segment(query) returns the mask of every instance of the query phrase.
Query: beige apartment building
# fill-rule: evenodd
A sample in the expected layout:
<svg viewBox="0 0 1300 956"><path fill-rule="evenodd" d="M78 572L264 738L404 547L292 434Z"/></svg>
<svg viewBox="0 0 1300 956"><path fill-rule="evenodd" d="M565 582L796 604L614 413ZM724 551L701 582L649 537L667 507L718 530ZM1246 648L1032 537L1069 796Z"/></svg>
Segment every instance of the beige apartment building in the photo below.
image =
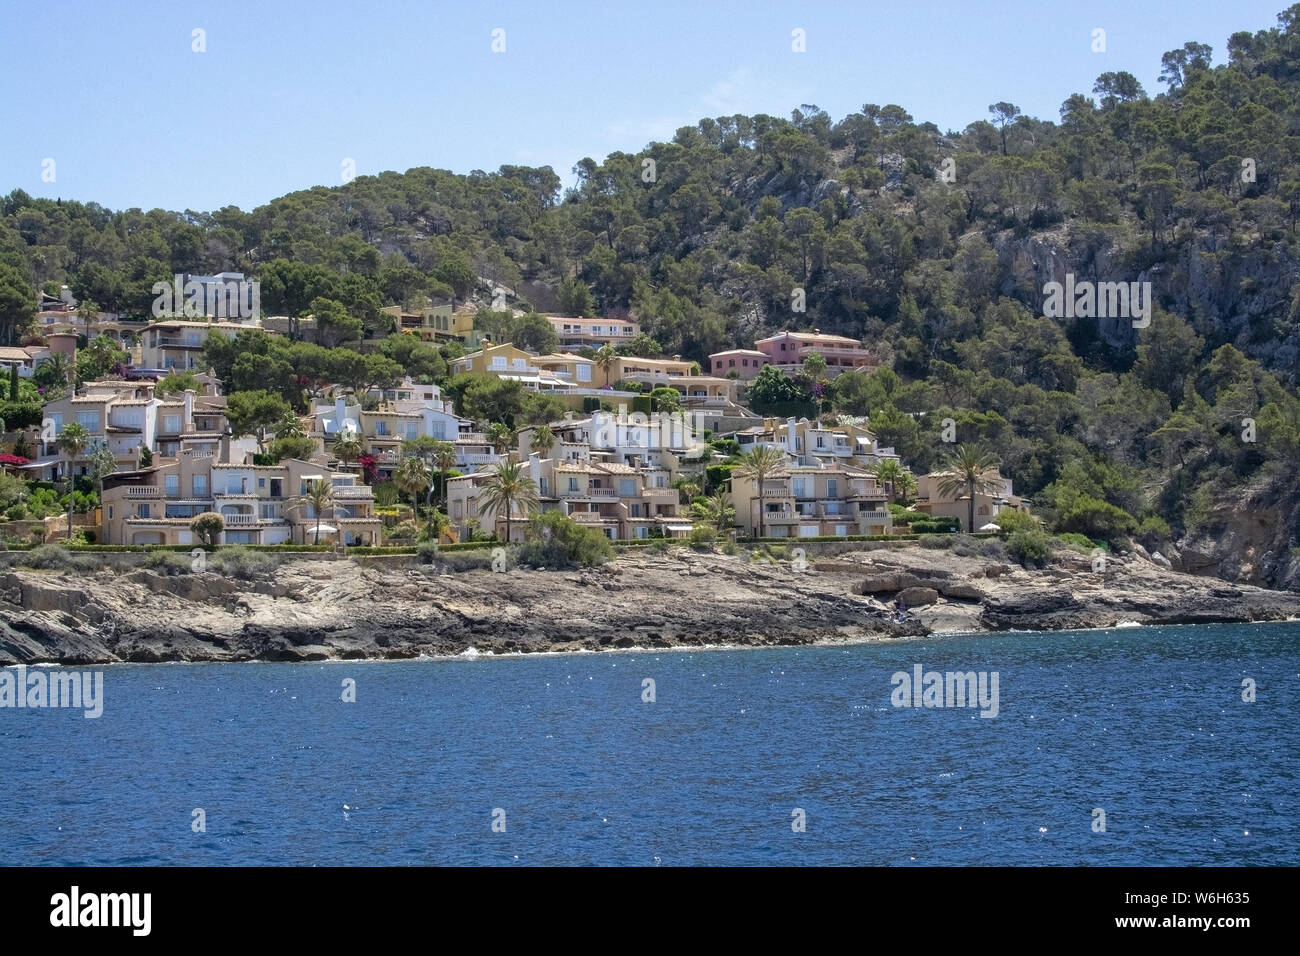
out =
<svg viewBox="0 0 1300 956"><path fill-rule="evenodd" d="M763 423L731 434L743 454L758 446L771 446L784 450L797 464L813 466L839 464L856 469L868 469L887 460L901 461L893 447L880 446L874 434L864 425L831 425L805 419L767 417Z"/></svg>
<svg viewBox="0 0 1300 956"><path fill-rule="evenodd" d="M580 348L585 346L597 349L606 345L614 346L631 341L640 331L639 324L631 320L607 318L584 318L545 316L559 338L561 348Z"/></svg>
<svg viewBox="0 0 1300 956"><path fill-rule="evenodd" d="M759 515L761 510L764 535L768 537L793 537L891 534L893 527L885 493L871 475L839 465L824 467L792 465L784 475L765 479L761 492L753 480L733 475L730 481L731 500L743 535L752 537L759 533Z"/></svg>
<svg viewBox="0 0 1300 956"><path fill-rule="evenodd" d="M996 524L999 513L1008 509L1026 512L1030 511L1030 500L1014 494L1011 479L1003 477L996 469L990 478L995 490L977 493L975 497L975 520L973 529L967 527L970 509L970 496L963 490L943 496L939 491L939 485L945 476L943 472L933 472L917 478L917 500L914 506L916 510L931 516L957 518L962 531L978 531L986 524Z"/></svg>
<svg viewBox="0 0 1300 956"><path fill-rule="evenodd" d="M351 545L379 545L383 522L375 515L372 491L353 474L332 472L318 463L288 459L275 466L235 464L183 451L179 460L150 468L118 473L105 478L102 505L104 543L133 545L150 544L188 545L198 543L189 525L195 516L208 511L221 514L226 525L219 544L251 544L314 543L318 519L311 505L301 501L313 480L329 480L333 489L333 504L323 511L319 526L321 543L339 542Z"/></svg>
<svg viewBox="0 0 1300 956"><path fill-rule="evenodd" d="M677 390L687 405L725 405L736 401L738 390L736 380L706 375L693 374L695 363L679 359L649 359L632 356L619 356L610 370L610 383L620 380L635 381L650 388L667 387Z"/></svg>
<svg viewBox="0 0 1300 956"><path fill-rule="evenodd" d="M678 492L669 485L670 475L664 468L595 461L587 456L543 458L536 452L526 460L525 471L537 485L541 510L557 510L576 521L597 529L613 540L659 537L685 537L693 528L689 518L682 516ZM505 515L485 514L478 498L490 471L449 479L448 510L451 523L463 541L475 525L485 530L495 530L500 539L505 537ZM515 514L510 535L515 542L523 540L526 515Z"/></svg>

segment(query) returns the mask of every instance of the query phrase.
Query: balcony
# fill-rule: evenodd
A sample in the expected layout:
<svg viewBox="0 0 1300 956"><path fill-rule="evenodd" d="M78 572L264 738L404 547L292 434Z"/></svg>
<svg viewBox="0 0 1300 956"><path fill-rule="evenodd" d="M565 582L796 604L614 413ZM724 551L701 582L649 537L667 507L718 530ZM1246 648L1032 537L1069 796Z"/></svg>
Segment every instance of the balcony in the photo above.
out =
<svg viewBox="0 0 1300 956"><path fill-rule="evenodd" d="M494 464L500 460L500 456L493 454L458 454L457 459L458 462L466 465L487 465Z"/></svg>
<svg viewBox="0 0 1300 956"><path fill-rule="evenodd" d="M855 514L857 519L871 521L885 521L891 519L891 513L887 511L860 511Z"/></svg>
<svg viewBox="0 0 1300 956"><path fill-rule="evenodd" d="M256 515L246 514L221 514L226 526L247 526L256 524L260 520Z"/></svg>
<svg viewBox="0 0 1300 956"><path fill-rule="evenodd" d="M609 488L591 488L588 495L595 497L612 498L617 498L618 495L615 489Z"/></svg>
<svg viewBox="0 0 1300 956"><path fill-rule="evenodd" d="M153 347L158 348L175 348L202 349L203 345L202 341L198 339L194 339L160 336L153 341Z"/></svg>
<svg viewBox="0 0 1300 956"><path fill-rule="evenodd" d="M350 486L338 486L333 488L333 497L336 499L373 499L373 492L370 487Z"/></svg>
<svg viewBox="0 0 1300 956"><path fill-rule="evenodd" d="M782 509L775 511L763 511L763 522L768 525L775 524L797 524L804 517L791 509Z"/></svg>

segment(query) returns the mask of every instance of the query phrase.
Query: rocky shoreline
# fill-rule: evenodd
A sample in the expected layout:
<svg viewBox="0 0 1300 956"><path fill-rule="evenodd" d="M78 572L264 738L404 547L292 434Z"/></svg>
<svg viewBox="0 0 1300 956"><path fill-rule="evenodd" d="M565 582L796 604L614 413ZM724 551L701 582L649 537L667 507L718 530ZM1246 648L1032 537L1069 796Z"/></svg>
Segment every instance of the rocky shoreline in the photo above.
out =
<svg viewBox="0 0 1300 956"><path fill-rule="evenodd" d="M400 659L461 654L469 649L495 654L731 645L768 646L873 640L958 632L1095 628L1123 623L1180 624L1300 619L1300 593L1271 591L1168 570L1136 554L1108 560L1099 574L1084 556L1060 556L1048 569L1030 570L999 560L912 546L808 558L804 570L747 555L700 554L688 549L625 552L605 567L579 571L450 571L416 562L287 561L264 575L245 581L210 571L169 576L153 570L107 566L79 573L0 568L0 664L196 661L312 661L338 659ZM914 613L910 621L894 624L885 611L900 594Z"/></svg>

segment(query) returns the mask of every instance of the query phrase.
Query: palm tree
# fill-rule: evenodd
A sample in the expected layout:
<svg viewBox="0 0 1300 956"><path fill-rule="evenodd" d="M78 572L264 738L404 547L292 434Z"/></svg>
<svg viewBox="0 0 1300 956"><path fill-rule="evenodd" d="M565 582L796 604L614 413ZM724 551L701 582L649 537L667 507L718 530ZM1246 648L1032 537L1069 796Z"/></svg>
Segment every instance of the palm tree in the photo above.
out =
<svg viewBox="0 0 1300 956"><path fill-rule="evenodd" d="M611 370L618 358L616 351L608 344L597 350L593 361L597 368L601 369L604 373L606 387L610 384L610 374Z"/></svg>
<svg viewBox="0 0 1300 956"><path fill-rule="evenodd" d="M305 433L299 419L291 412L286 412L282 418L272 427L272 432L277 439L284 438L297 438L304 437Z"/></svg>
<svg viewBox="0 0 1300 956"><path fill-rule="evenodd" d="M954 496L964 490L969 497L967 534L974 531L975 501L976 494L991 494L1000 490L1000 475L997 469L999 461L995 455L976 446L963 444L958 446L951 455L944 471L940 472L936 488L937 493L943 497Z"/></svg>
<svg viewBox="0 0 1300 956"><path fill-rule="evenodd" d="M696 522L712 526L719 534L723 532L734 523L735 509L730 503L728 494L724 490L720 490L712 496L700 502L693 502L690 508L690 515Z"/></svg>
<svg viewBox="0 0 1300 956"><path fill-rule="evenodd" d="M32 378L37 384L49 387L67 386L70 380L71 364L66 354L61 352L52 352L37 368Z"/></svg>
<svg viewBox="0 0 1300 956"><path fill-rule="evenodd" d="M909 471L903 470L895 486L899 499L899 503L905 505L914 498L917 491L917 482L915 476Z"/></svg>
<svg viewBox="0 0 1300 956"><path fill-rule="evenodd" d="M504 454L509 447L513 439L512 431L506 424L495 422L488 425L485 434L488 441L498 455Z"/></svg>
<svg viewBox="0 0 1300 956"><path fill-rule="evenodd" d="M761 445L740 456L740 462L732 472L733 476L752 481L758 490L759 504L758 537L764 537L763 509L762 495L764 482L769 478L782 477L787 474L788 462L785 452L775 446Z"/></svg>
<svg viewBox="0 0 1300 956"><path fill-rule="evenodd" d="M305 493L294 500L294 504L300 506L311 506L315 514L316 522L314 544L319 545L320 525L323 511L327 508L332 508L334 503L333 488L331 482L323 478L311 480L307 487Z"/></svg>
<svg viewBox="0 0 1300 956"><path fill-rule="evenodd" d="M700 486L697 481L685 476L680 476L672 481L672 485L679 493L679 503L683 505L687 505L691 503L694 498L700 494L701 490Z"/></svg>
<svg viewBox="0 0 1300 956"><path fill-rule="evenodd" d="M428 466L421 458L410 456L401 460L394 474L394 480L398 488L402 491L410 494L413 506L413 517L418 518L418 495L430 487L432 480L432 473Z"/></svg>
<svg viewBox="0 0 1300 956"><path fill-rule="evenodd" d="M340 437L335 443L333 450L336 457L346 464L351 464L360 458L364 450L359 440L350 431L344 433L344 437Z"/></svg>
<svg viewBox="0 0 1300 956"><path fill-rule="evenodd" d="M540 452L545 456L551 451L557 442L557 437L548 425L540 425L535 430L531 444L533 448Z"/></svg>
<svg viewBox="0 0 1300 956"><path fill-rule="evenodd" d="M880 487L888 492L891 502L899 490L899 484L904 471L900 463L895 459L886 459L875 464L869 469L869 473L873 476Z"/></svg>
<svg viewBox="0 0 1300 956"><path fill-rule="evenodd" d="M534 480L524 474L521 462L500 461L484 481L479 498L481 512L494 515L504 513L506 524L506 542L510 542L512 513L518 508L526 514L536 509L539 504L538 488Z"/></svg>
<svg viewBox="0 0 1300 956"><path fill-rule="evenodd" d="M84 426L77 422L72 422L63 427L56 441L57 447L68 456L67 476L68 490L67 540L71 540L75 487L75 481L72 472L74 461L89 445L91 441L90 434Z"/></svg>
<svg viewBox="0 0 1300 956"><path fill-rule="evenodd" d="M434 467L440 472L442 497L445 505L448 491L447 484L448 472L457 465L457 454L455 446L451 442L439 441L432 450L431 457Z"/></svg>
<svg viewBox="0 0 1300 956"><path fill-rule="evenodd" d="M77 316L82 320L85 333L88 339L92 339L92 333L98 320L99 310L96 304L92 301L88 299L84 299L78 305L76 311Z"/></svg>

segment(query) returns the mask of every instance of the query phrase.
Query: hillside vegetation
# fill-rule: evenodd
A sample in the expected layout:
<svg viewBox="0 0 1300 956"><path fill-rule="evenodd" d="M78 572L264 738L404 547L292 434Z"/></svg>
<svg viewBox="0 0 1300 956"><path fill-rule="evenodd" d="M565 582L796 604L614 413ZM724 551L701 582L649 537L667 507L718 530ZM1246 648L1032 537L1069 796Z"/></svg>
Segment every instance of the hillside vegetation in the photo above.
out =
<svg viewBox="0 0 1300 956"><path fill-rule="evenodd" d="M295 402L305 380L381 381L405 371L443 381L448 353L395 336L382 305L480 298L498 284L512 292L511 305L567 314L632 315L648 336L636 348L697 360L785 328L816 328L861 339L879 353L882 371L795 382L813 409L861 416L919 472L943 459L943 419L953 419L958 440L988 446L1017 486L1058 529L1116 541L1132 534L1152 548L1175 545L1201 557L1186 564L1277 586L1300 586L1300 405L1295 392L1300 358L1300 3L1281 13L1275 28L1233 34L1219 63L1208 45L1192 41L1162 57L1161 91L1146 91L1129 73L1109 72L1062 104L1057 121L1028 117L989 89L990 113L957 133L915 120L902 106L871 104L837 121L814 105L799 106L788 120L764 115L709 118L641 151L579 161L576 188L563 192L555 171L516 166L465 175L421 167L293 193L251 211L113 211L88 203L34 199L18 190L0 200L0 344L18 341L26 330L22 291L67 281L76 295L111 311L147 314L152 283L180 272L244 271L260 278L265 312L324 315L331 343L383 339L378 354L274 343L254 335L220 358L232 388L268 388ZM1069 274L1082 281L1150 281L1156 305L1148 327L1112 319L1043 317L1043 284ZM525 321L518 336L546 337Z"/></svg>

